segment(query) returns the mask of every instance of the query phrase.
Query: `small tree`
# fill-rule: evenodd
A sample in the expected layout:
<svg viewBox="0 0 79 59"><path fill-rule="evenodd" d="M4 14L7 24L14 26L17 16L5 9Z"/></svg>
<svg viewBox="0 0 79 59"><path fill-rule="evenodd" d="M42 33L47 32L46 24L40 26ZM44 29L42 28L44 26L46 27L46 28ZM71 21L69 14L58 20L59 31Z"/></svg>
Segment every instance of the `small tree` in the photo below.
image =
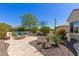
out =
<svg viewBox="0 0 79 59"><path fill-rule="evenodd" d="M29 32L31 32L31 28L36 27L34 26L38 26L38 23L37 18L30 13L26 14L25 14L22 16L21 17L22 20L21 23L23 27L27 27L29 30Z"/></svg>
<svg viewBox="0 0 79 59"><path fill-rule="evenodd" d="M50 27L46 26L42 26L40 29L40 31L44 33L44 35L48 34L51 30Z"/></svg>

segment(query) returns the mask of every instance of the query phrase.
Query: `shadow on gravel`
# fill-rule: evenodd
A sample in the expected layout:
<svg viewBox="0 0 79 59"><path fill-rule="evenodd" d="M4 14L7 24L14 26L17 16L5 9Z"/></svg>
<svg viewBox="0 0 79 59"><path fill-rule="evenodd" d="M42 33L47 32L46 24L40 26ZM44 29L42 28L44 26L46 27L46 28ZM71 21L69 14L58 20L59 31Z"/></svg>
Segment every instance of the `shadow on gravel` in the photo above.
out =
<svg viewBox="0 0 79 59"><path fill-rule="evenodd" d="M78 41L75 39L70 38L72 39L68 42L67 43L65 46L76 56L77 56L77 53L74 47L72 46Z"/></svg>
<svg viewBox="0 0 79 59"><path fill-rule="evenodd" d="M0 40L0 56L10 56L8 54L8 50L9 44L7 42L6 44L4 40Z"/></svg>

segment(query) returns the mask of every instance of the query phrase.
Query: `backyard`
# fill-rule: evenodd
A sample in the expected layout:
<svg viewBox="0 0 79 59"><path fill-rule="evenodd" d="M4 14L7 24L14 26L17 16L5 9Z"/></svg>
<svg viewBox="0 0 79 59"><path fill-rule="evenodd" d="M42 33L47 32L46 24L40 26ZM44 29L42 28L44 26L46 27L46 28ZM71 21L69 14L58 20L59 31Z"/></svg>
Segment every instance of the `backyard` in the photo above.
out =
<svg viewBox="0 0 79 59"><path fill-rule="evenodd" d="M54 28L52 28L49 26L48 26L47 22L43 21L39 22L36 16L35 16L31 13L27 13L23 14L21 17L20 15L21 22L20 20L20 25L19 25L15 27L12 26L7 24L8 23L0 23L0 55L3 56L77 56L78 54L78 53L74 47L74 44L78 41L73 38L70 38L70 33L66 31L63 27L57 27L56 23L57 24L56 19L54 19Z"/></svg>
<svg viewBox="0 0 79 59"><path fill-rule="evenodd" d="M15 40L12 38L10 40L0 40L0 44L2 44L0 45L0 54L1 56L73 56L77 54L73 52L72 50L70 50L70 48L72 49L72 47L70 46L70 47L67 47L63 45L60 45L60 47L56 47L56 48L53 45L52 48L46 48L46 49L42 48L42 44L40 44L38 45L38 42L45 42L45 36L38 36L37 38L36 36L30 36L30 37L27 37L23 39L20 39L20 40ZM72 45L72 44L71 45Z"/></svg>

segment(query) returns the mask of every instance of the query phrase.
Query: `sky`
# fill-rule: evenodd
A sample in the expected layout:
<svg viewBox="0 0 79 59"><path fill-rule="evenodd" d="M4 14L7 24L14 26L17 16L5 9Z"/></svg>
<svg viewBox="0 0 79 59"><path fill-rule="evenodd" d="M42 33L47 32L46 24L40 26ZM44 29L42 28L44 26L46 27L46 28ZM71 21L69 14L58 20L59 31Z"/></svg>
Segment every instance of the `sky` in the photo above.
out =
<svg viewBox="0 0 79 59"><path fill-rule="evenodd" d="M66 21L67 23L67 18L68 18L73 9L75 9L79 8L79 4L75 3L76 4L70 3L71 4L65 3L61 4L63 3L15 3L17 4L13 3L5 3L7 4L3 3L1 4L0 2L0 23L6 23L13 26L19 26L21 23L21 18L20 18L23 14L27 13L31 13L35 16L37 17L38 21L38 22L45 21L49 27L50 26L52 29L54 26L54 19L56 19L57 23L57 25L61 25L65 23Z"/></svg>

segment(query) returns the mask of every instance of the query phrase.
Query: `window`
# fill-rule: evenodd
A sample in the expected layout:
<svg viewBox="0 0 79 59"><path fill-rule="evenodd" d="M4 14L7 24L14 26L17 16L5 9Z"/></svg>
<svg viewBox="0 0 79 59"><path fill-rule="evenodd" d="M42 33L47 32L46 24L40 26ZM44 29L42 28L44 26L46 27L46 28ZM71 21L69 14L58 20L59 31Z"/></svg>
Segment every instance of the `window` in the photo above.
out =
<svg viewBox="0 0 79 59"><path fill-rule="evenodd" d="M79 21L75 21L75 22L70 23L70 31L73 32L78 33L79 23Z"/></svg>

